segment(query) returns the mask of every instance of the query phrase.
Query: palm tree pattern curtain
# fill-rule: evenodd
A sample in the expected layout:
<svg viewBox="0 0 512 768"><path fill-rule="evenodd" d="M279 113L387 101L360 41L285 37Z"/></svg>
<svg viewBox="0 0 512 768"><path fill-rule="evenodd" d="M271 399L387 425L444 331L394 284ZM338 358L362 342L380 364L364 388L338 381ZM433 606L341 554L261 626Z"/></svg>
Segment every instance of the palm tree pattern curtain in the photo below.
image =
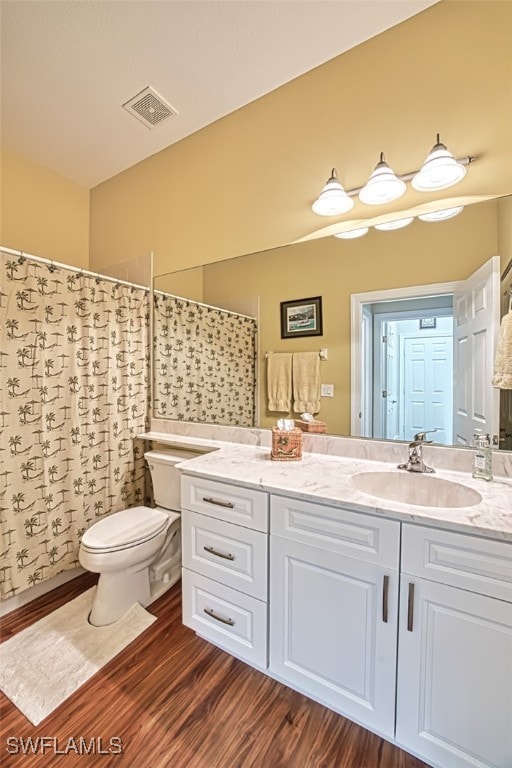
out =
<svg viewBox="0 0 512 768"><path fill-rule="evenodd" d="M98 519L125 507L144 502L144 458L132 438L147 428L149 359L149 298L147 292L25 259L8 260L0 257L0 444L2 460L0 474L0 579L2 599L78 565L79 542L84 531Z"/></svg>
<svg viewBox="0 0 512 768"><path fill-rule="evenodd" d="M255 388L256 320L227 311L207 306L166 294L154 294L154 408L155 416L171 419L230 425L253 426L255 410Z"/></svg>

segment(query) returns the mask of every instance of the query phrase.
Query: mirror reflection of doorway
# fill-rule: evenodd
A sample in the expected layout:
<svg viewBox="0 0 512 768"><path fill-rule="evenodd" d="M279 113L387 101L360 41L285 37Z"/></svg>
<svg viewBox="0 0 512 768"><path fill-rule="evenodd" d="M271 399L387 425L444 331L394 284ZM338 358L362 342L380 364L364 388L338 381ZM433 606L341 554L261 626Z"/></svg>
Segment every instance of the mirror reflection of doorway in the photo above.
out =
<svg viewBox="0 0 512 768"><path fill-rule="evenodd" d="M453 444L453 296L445 296L395 302L382 302L366 307L372 313L373 341L373 414L372 437L410 441L417 432L427 429L436 429L435 442L443 444Z"/></svg>
<svg viewBox="0 0 512 768"><path fill-rule="evenodd" d="M499 392L492 385L492 375L499 323L500 280L499 257L495 256L487 261L465 280L454 282L415 286L356 294L351 296L351 435L369 437L395 434L400 428L395 423L396 414L391 409L385 424L383 420L383 398L382 375L379 381L380 388L374 396L374 375L383 369L383 360L390 356L387 350L380 352L380 362L376 361L372 316L379 305L390 314L404 308L407 300L442 300L449 295L453 306L453 343L452 347L453 369L453 445L470 446L476 431L491 434L494 444L498 444L499 418ZM416 432L429 429L425 422L428 416L419 403L415 413L411 413L408 425L422 421ZM436 350L416 350L421 357L417 368L420 372ZM444 429L432 436L435 442L449 443L447 436L450 429ZM434 306L426 305L432 331ZM396 344L393 338L391 358L396 354ZM420 330L428 329L429 323L424 321ZM417 388L411 377L414 393ZM380 416L373 413L380 408Z"/></svg>

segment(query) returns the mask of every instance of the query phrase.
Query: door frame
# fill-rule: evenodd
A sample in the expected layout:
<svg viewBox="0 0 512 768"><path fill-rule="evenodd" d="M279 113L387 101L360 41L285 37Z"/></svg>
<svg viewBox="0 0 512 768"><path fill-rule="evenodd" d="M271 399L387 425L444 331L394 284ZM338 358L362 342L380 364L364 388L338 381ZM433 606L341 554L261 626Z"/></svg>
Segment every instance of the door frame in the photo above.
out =
<svg viewBox="0 0 512 768"><path fill-rule="evenodd" d="M352 294L351 299L351 426L350 436L361 436L361 424L360 413L362 413L362 378L361 373L363 364L362 359L363 349L361 335L363 304L408 299L422 298L430 296L453 294L465 281L448 282L404 287Z"/></svg>

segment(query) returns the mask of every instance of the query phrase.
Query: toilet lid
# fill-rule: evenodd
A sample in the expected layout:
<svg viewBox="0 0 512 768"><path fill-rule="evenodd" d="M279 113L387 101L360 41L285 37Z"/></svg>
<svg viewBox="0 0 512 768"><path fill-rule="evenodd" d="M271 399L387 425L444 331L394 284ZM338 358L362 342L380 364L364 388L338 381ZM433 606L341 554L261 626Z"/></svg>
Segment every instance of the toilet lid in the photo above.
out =
<svg viewBox="0 0 512 768"><path fill-rule="evenodd" d="M130 547L153 538L163 531L167 526L169 519L165 513L157 509L142 506L127 509L117 512L95 523L84 534L82 538L82 545L90 550L112 551Z"/></svg>

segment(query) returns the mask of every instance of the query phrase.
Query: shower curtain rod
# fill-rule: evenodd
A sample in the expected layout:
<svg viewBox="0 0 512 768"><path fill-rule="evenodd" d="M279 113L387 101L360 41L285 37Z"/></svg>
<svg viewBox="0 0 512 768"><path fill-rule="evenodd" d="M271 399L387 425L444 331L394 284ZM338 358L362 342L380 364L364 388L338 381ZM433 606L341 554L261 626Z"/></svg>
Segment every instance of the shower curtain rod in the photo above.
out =
<svg viewBox="0 0 512 768"><path fill-rule="evenodd" d="M232 311L227 309L207 304L203 302L169 293L159 290L154 290L154 294L164 296L175 298L182 301L195 304L195 305L223 312L247 319L256 320L255 316L250 316L237 312Z"/></svg>
<svg viewBox="0 0 512 768"><path fill-rule="evenodd" d="M137 284L81 268L57 262L47 258L38 256L21 251L0 246L0 250L3 254L15 256L24 258L58 268L64 269L68 271L78 272L83 275L92 277L139 289L149 291L149 287Z"/></svg>

